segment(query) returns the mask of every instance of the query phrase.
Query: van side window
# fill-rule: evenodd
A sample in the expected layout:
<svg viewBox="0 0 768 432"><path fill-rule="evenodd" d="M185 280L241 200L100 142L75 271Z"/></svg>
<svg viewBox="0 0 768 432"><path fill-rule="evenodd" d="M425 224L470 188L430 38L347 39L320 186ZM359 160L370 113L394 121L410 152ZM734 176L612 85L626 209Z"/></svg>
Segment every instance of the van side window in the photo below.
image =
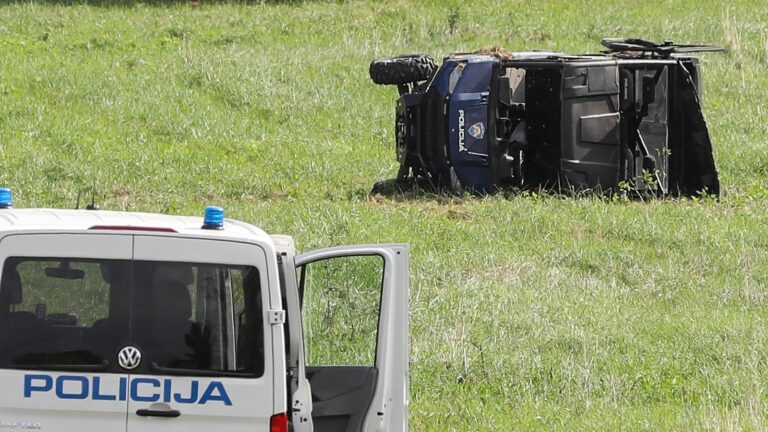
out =
<svg viewBox="0 0 768 432"><path fill-rule="evenodd" d="M302 304L302 321L304 330L306 359L307 365L316 366L374 365L375 361L380 308L384 259L379 256L351 256L323 260L307 264L300 270L303 274L303 284L301 288Z"/></svg>
<svg viewBox="0 0 768 432"><path fill-rule="evenodd" d="M134 373L162 375L167 374L248 377L262 376L264 372L264 316L261 295L261 273L254 267L211 264L60 258L8 258L3 265L0 281L0 368L19 368L32 367L36 369L123 372L118 362L118 351L130 345L141 353L141 361Z"/></svg>
<svg viewBox="0 0 768 432"><path fill-rule="evenodd" d="M107 268L115 274L129 275L130 261L120 261L47 258L10 258L4 262L0 288L0 367L47 366L55 371L58 367L90 365L96 367L104 365L118 345L125 341L128 333L127 308L127 284L112 284Z"/></svg>
<svg viewBox="0 0 768 432"><path fill-rule="evenodd" d="M254 267L136 261L135 265L134 306L133 320L137 345L145 354L152 367L151 373L163 374L193 370L212 375L227 375L262 376L264 367L264 335L259 272Z"/></svg>
<svg viewBox="0 0 768 432"><path fill-rule="evenodd" d="M26 287L20 303L13 308L15 312L25 311L33 313L39 318L44 319L54 325L64 325L90 327L97 321L109 317L109 285L101 276L99 264L90 262L67 262L23 261L15 267L21 279L21 284Z"/></svg>

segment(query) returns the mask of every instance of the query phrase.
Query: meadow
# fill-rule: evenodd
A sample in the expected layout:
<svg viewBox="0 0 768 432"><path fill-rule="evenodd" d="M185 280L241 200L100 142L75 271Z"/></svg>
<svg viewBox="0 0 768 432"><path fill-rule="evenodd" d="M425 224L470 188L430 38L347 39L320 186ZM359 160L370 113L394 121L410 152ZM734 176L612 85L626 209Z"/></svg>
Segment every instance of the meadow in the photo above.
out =
<svg viewBox="0 0 768 432"><path fill-rule="evenodd" d="M411 248L411 429L417 431L532 430L768 430L768 107L768 8L764 0L662 0L650 2L597 0L266 2L256 3L0 0L0 184L15 189L17 207L74 207L94 196L103 209L200 214L206 204L223 205L230 217L257 224L269 232L293 234L300 250L351 243L408 242ZM573 52L596 52L602 37L631 37L724 45L725 53L702 55L705 107L723 192L721 199L637 201L547 196L441 196L419 193L383 197L368 195L373 183L396 174L393 138L396 89L372 85L366 71L375 57L416 52L441 56L497 44L514 51L537 48Z"/></svg>

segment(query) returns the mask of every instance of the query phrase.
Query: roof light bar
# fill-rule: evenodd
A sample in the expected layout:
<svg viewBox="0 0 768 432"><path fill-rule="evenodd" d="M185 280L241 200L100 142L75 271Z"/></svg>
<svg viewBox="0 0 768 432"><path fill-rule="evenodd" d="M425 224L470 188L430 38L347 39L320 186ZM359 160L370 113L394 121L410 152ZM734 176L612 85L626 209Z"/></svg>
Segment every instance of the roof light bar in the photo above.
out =
<svg viewBox="0 0 768 432"><path fill-rule="evenodd" d="M214 206L209 206L205 208L204 219L204 223L201 229L217 229L215 230L223 229L224 221L224 210L222 207Z"/></svg>
<svg viewBox="0 0 768 432"><path fill-rule="evenodd" d="M13 202L13 194L10 188L0 188L0 209L12 208Z"/></svg>

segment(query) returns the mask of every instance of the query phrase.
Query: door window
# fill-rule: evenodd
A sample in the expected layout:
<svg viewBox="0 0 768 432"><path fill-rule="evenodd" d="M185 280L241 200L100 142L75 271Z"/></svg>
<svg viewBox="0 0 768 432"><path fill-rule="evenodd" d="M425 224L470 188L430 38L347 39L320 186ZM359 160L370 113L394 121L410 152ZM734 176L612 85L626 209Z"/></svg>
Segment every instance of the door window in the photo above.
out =
<svg viewBox="0 0 768 432"><path fill-rule="evenodd" d="M142 261L135 261L135 293L133 319L133 332L136 343L149 361L149 373L168 374L228 375L261 376L264 370L263 312L261 303L259 273L255 267Z"/></svg>
<svg viewBox="0 0 768 432"><path fill-rule="evenodd" d="M247 376L262 376L264 369L264 335L259 272L253 267L147 261L11 257L5 261L0 282L0 368L32 367L50 370L117 370L117 352L127 345L135 345L142 353L142 362L136 372L151 374L181 374Z"/></svg>
<svg viewBox="0 0 768 432"><path fill-rule="evenodd" d="M113 349L112 345L124 339L127 332L125 301L119 301L128 293L118 284L110 283L106 268L126 274L131 262L123 261L41 258L9 258L4 262L0 296L0 358L1 367L46 366L53 370L77 366L91 365L97 368L106 365L107 359ZM110 318L124 317L121 325L109 326Z"/></svg>
<svg viewBox="0 0 768 432"><path fill-rule="evenodd" d="M376 356L377 334L381 300L383 267L384 261L382 257L377 255L340 257L309 263L300 268L302 304L302 319L304 330L306 363L313 366L336 365L374 365Z"/></svg>

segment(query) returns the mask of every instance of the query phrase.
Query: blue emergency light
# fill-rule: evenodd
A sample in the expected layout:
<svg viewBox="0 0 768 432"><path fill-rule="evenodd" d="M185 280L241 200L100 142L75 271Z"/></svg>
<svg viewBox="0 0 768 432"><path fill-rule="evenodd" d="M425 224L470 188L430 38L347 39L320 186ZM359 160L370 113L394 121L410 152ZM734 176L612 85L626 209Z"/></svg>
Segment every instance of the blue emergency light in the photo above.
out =
<svg viewBox="0 0 768 432"><path fill-rule="evenodd" d="M224 210L222 207L214 206L209 206L205 208L204 219L204 223L202 227L204 229L223 229L224 219Z"/></svg>
<svg viewBox="0 0 768 432"><path fill-rule="evenodd" d="M13 203L13 195L11 189L7 188L0 188L0 209L5 208L11 208Z"/></svg>

